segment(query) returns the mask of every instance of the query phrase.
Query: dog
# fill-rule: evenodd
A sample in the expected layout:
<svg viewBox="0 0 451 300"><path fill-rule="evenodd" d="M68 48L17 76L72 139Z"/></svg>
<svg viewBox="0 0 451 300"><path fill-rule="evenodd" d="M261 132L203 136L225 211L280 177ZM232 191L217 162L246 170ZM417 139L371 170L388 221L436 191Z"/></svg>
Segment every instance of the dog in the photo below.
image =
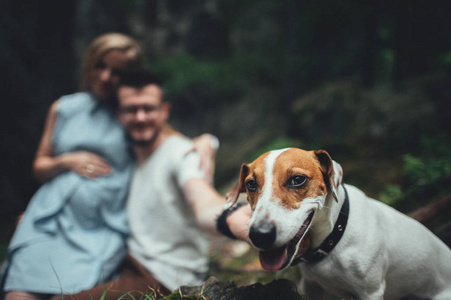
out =
<svg viewBox="0 0 451 300"><path fill-rule="evenodd" d="M302 274L301 289L311 299L434 299L451 300L451 250L438 238L419 222L374 199L368 197L356 187L342 183L343 173L341 166L333 160L325 150L309 151L293 148L287 148L267 152L251 163L242 165L238 183L226 196L226 207L234 205L240 193L246 192L252 213L249 225L249 239L254 247L258 249L261 264L264 269L275 271L299 264Z"/></svg>

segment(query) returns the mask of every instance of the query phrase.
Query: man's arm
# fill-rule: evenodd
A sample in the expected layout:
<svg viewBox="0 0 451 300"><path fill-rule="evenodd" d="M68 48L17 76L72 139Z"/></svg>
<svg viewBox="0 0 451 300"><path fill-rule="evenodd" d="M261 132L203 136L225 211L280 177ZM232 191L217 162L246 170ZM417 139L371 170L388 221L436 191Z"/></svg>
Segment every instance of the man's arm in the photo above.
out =
<svg viewBox="0 0 451 300"><path fill-rule="evenodd" d="M207 232L218 234L216 230L216 221L218 217L222 212L225 201L225 197L221 196L212 186L203 179L197 178L192 178L185 183L184 190L185 195L194 213L199 226ZM239 239L246 241L248 241L248 227L251 213L249 205L246 205L241 207L231 214L227 219L227 223L233 235Z"/></svg>

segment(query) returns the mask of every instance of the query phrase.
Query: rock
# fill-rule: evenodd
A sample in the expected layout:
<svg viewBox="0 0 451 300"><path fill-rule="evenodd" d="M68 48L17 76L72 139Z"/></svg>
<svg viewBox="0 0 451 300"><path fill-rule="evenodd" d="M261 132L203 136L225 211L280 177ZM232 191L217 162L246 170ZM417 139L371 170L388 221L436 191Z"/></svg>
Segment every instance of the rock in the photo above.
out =
<svg viewBox="0 0 451 300"><path fill-rule="evenodd" d="M284 279L278 279L266 284L256 283L248 286L238 287L231 281L226 284L224 288L221 288L218 279L211 277L201 286L182 286L179 291L171 295L183 295L184 299L190 299L191 296L194 299L234 300L250 300L254 299L263 300L285 299L302 300L307 298L298 292L296 284L292 281ZM169 295L168 299L172 299Z"/></svg>

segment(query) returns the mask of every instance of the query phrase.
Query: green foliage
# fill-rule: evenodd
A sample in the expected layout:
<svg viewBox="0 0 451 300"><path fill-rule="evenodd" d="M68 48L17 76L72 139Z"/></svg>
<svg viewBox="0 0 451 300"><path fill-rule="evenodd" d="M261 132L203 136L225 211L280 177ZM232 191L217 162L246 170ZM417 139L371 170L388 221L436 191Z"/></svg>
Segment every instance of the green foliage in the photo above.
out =
<svg viewBox="0 0 451 300"><path fill-rule="evenodd" d="M386 82L390 80L390 77L391 79L393 75L393 71L395 60L395 54L393 50L394 49L386 48L382 48L377 58L378 67L375 76L378 82Z"/></svg>
<svg viewBox="0 0 451 300"><path fill-rule="evenodd" d="M154 300L156 299L155 294L154 292L146 293L133 290L119 297L118 300L123 300L121 299L127 300L131 299L134 300ZM104 293L102 296L101 300L108 299L107 295L107 291L106 289ZM134 293L137 292L140 294L140 297L138 298L135 297L131 294Z"/></svg>
<svg viewBox="0 0 451 300"><path fill-rule="evenodd" d="M120 300L157 300L156 295L153 291L149 293L145 293L140 291L134 290L132 290L116 298L118 296L114 296L114 300L115 299ZM110 298L113 296L108 295L108 290L109 292L110 288L106 288L103 292L100 298L101 299L93 299L92 296L90 298L93 300L112 300L113 298ZM72 297L70 296L66 296L66 299L72 299ZM62 299L65 299L64 295L61 295ZM137 293L140 296L136 296Z"/></svg>
<svg viewBox="0 0 451 300"><path fill-rule="evenodd" d="M393 206L396 202L397 201L402 198L403 194L402 188L398 185L387 184L383 186L383 190L380 194L379 196L379 200L391 206Z"/></svg>
<svg viewBox="0 0 451 300"><path fill-rule="evenodd" d="M409 183L415 187L419 187L427 185L433 185L442 178L451 175L451 144L446 134L438 134L440 135L424 137L421 139L422 151L421 157L410 154L406 154L403 158L404 162L404 171Z"/></svg>
<svg viewBox="0 0 451 300"><path fill-rule="evenodd" d="M225 61L210 61L198 59L188 54L183 54L178 56L165 58L157 62L151 63L150 68L156 72L163 75L165 79L165 89L168 97L171 99L179 97L194 87L201 87L202 91L206 96L227 95L236 94L240 89L242 76L237 69L233 68L233 65Z"/></svg>
<svg viewBox="0 0 451 300"><path fill-rule="evenodd" d="M267 144L261 148L254 152L252 160L253 160L257 158L264 153L268 152L268 151L280 149L290 147L296 147L294 148L300 147L300 142L297 140L286 136L282 136L271 141Z"/></svg>
<svg viewBox="0 0 451 300"><path fill-rule="evenodd" d="M416 154L407 154L403 155L403 177L405 180L403 186L395 185L385 185L380 197L382 201L403 211L410 211L423 205L450 191L449 183L451 179L451 144L445 133L439 133L433 136L425 136L420 139L420 145Z"/></svg>
<svg viewBox="0 0 451 300"><path fill-rule="evenodd" d="M438 56L438 64L440 67L440 68L445 70L450 68L451 64L451 52L447 52Z"/></svg>

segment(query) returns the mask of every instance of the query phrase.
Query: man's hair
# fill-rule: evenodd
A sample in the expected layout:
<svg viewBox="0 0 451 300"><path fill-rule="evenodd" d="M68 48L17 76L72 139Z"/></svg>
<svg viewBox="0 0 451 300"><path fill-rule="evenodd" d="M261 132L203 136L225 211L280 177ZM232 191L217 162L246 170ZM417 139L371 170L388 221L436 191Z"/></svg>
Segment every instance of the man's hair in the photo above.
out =
<svg viewBox="0 0 451 300"><path fill-rule="evenodd" d="M162 88L162 81L160 77L156 74L146 69L142 68L138 68L136 69L132 69L123 73L120 80L119 86L126 86L135 88L139 89L151 84L155 84Z"/></svg>

